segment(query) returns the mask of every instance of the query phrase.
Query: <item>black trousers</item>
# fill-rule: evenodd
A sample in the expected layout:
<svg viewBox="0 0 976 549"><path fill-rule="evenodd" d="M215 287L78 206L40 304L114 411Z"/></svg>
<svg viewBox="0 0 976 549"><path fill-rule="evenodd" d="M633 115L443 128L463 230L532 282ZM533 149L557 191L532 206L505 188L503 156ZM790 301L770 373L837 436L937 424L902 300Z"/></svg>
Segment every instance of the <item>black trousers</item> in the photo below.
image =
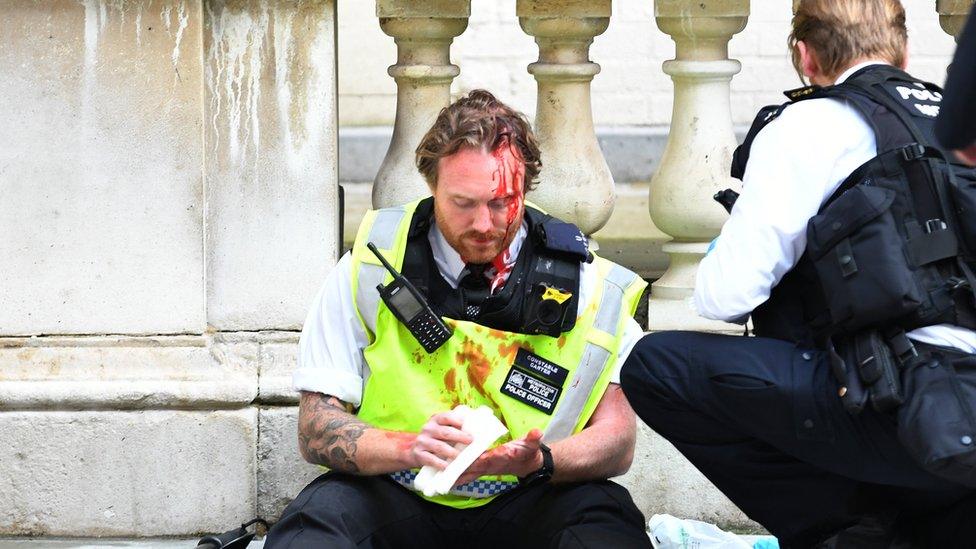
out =
<svg viewBox="0 0 976 549"><path fill-rule="evenodd" d="M686 332L665 332L646 335L635 347L622 369L621 385L631 405L645 423L668 440L748 516L766 527L786 547L807 547L865 519L890 520L919 546L971 546L976 543L976 492L926 473L908 456L897 440L895 418L868 409L855 418L844 410L825 354L778 340Z"/></svg>
<svg viewBox="0 0 976 549"><path fill-rule="evenodd" d="M364 477L327 473L310 483L287 508L269 533L264 545L265 549L316 547L332 549L358 548L432 548L449 547L506 549L527 548L651 548L644 518L625 489L610 481L564 484L541 484L513 489L481 507L460 510L428 502L386 477Z"/></svg>

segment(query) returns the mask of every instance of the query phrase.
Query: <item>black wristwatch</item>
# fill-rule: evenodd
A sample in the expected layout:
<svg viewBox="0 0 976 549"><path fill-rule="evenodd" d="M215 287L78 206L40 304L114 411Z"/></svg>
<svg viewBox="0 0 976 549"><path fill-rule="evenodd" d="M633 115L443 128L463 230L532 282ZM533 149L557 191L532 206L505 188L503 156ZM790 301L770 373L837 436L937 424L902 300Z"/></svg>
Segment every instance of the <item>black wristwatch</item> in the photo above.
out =
<svg viewBox="0 0 976 549"><path fill-rule="evenodd" d="M554 463L551 451L549 447L543 443L540 443L540 448L543 458L543 464L539 469L525 476L518 479L520 485L528 485L547 482L551 479L554 473Z"/></svg>

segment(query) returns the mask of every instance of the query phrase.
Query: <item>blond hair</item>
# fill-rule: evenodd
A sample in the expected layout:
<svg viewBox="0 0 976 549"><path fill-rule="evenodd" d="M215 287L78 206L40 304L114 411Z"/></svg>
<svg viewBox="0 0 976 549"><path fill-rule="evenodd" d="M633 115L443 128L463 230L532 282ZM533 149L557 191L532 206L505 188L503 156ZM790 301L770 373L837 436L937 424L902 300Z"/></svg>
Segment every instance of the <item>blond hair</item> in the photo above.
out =
<svg viewBox="0 0 976 549"><path fill-rule="evenodd" d="M834 79L857 60L871 58L882 60L897 66L904 66L907 43L906 17L904 9L899 0L801 0L796 10L788 42L791 49L793 65L803 80L803 74L796 42L802 41L815 51L823 74Z"/></svg>

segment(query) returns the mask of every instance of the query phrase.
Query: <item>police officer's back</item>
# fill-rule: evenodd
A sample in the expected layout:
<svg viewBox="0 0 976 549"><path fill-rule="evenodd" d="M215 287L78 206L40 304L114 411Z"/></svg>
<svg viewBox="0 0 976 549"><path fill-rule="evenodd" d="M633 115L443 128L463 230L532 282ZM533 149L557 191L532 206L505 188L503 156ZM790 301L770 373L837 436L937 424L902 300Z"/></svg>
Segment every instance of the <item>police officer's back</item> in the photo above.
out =
<svg viewBox="0 0 976 549"><path fill-rule="evenodd" d="M798 7L791 38L796 66L815 86L789 92L790 103L764 109L734 159L733 175L743 180L743 190L712 252L701 262L694 301L700 315L728 321L744 321L750 314L758 337L750 338L676 332L649 335L639 344L623 369L623 388L641 418L673 443L738 506L790 546L808 546L833 535L862 547L864 532L874 530L877 538L914 536L916 544L955 539L974 526L966 518L976 512L976 472L970 432L976 430L976 323L973 313L971 235L972 172L948 164L931 135L941 96L939 90L905 74L905 16L897 0L803 0Z"/></svg>

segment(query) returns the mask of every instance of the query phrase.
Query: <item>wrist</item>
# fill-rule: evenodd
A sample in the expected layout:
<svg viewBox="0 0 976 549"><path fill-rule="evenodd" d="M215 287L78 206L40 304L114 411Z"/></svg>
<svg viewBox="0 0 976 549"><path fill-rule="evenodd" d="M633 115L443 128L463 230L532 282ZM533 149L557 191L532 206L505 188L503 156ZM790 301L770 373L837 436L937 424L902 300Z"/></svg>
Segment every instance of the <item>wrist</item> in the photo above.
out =
<svg viewBox="0 0 976 549"><path fill-rule="evenodd" d="M520 478L528 477L542 468L544 464L544 456L541 447L534 455L533 457L517 475Z"/></svg>
<svg viewBox="0 0 976 549"><path fill-rule="evenodd" d="M551 479L554 473L554 462L550 448L544 444L540 443L539 451L537 453L536 457L532 462L536 464L536 468L532 470L524 476L519 477L519 483L525 485L547 482Z"/></svg>
<svg viewBox="0 0 976 549"><path fill-rule="evenodd" d="M398 464L400 469L410 469L419 468L422 466L417 455L414 451L414 446L418 435L412 433L387 431L383 433L386 439L393 444L393 455L394 461Z"/></svg>

